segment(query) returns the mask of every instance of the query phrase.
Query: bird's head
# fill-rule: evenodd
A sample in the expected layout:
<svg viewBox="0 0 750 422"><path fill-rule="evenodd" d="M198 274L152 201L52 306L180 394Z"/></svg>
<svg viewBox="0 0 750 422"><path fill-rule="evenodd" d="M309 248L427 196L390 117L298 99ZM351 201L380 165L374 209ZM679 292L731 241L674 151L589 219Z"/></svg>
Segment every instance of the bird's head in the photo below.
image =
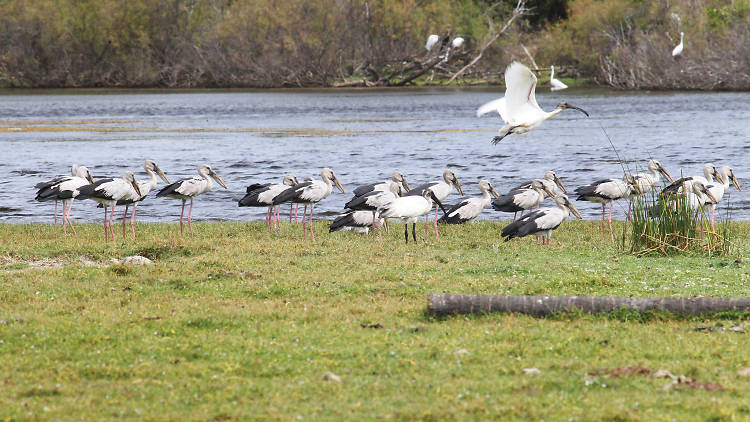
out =
<svg viewBox="0 0 750 422"><path fill-rule="evenodd" d="M589 117L589 113L582 109L582 108L572 105L568 104L566 101L562 101L555 107L558 109L564 110L565 109L572 109L577 110L583 113L588 117Z"/></svg>
<svg viewBox="0 0 750 422"><path fill-rule="evenodd" d="M669 174L663 166L658 160L652 159L653 160L649 160L648 166L649 170L653 171L657 171L663 175L669 182L674 182L674 180Z"/></svg>
<svg viewBox="0 0 750 422"><path fill-rule="evenodd" d="M431 189L426 189L422 192L422 196L429 201L433 201L435 203L442 209L444 213L447 213L447 211L442 203L437 197Z"/></svg>
<svg viewBox="0 0 750 422"><path fill-rule="evenodd" d="M741 191L741 189L737 179L734 174L732 168L728 166L724 166L727 176L729 179L731 181L738 191Z"/></svg>
<svg viewBox="0 0 750 422"><path fill-rule="evenodd" d="M205 174L212 177L214 179L223 187L226 189L227 187L226 183L224 181L209 165L205 164L204 164L199 167L199 173L201 174Z"/></svg>
<svg viewBox="0 0 750 422"><path fill-rule="evenodd" d="M138 184L132 172L126 171L123 175L123 179L132 185L136 193L140 196L142 195Z"/></svg>
<svg viewBox="0 0 750 422"><path fill-rule="evenodd" d="M89 181L89 183L94 183L94 180L88 168L84 166L77 166L77 172L76 176L81 177Z"/></svg>
<svg viewBox="0 0 750 422"><path fill-rule="evenodd" d="M549 171L546 171L544 177L545 179L555 183L558 187L559 186L564 193L568 193L564 185L561 180L557 177L555 172L551 170L547 170Z"/></svg>
<svg viewBox="0 0 750 422"><path fill-rule="evenodd" d="M335 175L335 174L332 169L326 167L322 170L320 174L323 179L332 181L336 186L342 193L345 193L344 189Z"/></svg>
<svg viewBox="0 0 750 422"><path fill-rule="evenodd" d="M291 173L284 177L282 184L289 186L293 186L299 183L298 180L294 174Z"/></svg>
<svg viewBox="0 0 750 422"><path fill-rule="evenodd" d="M715 196L711 192L703 183L699 181L695 181L693 184L693 192L699 196L706 195L710 200L714 204L718 203Z"/></svg>
<svg viewBox="0 0 750 422"><path fill-rule="evenodd" d="M407 182L404 176L401 172L397 171L395 171L392 175L392 180L397 183L401 185L407 192L411 189Z"/></svg>
<svg viewBox="0 0 750 422"><path fill-rule="evenodd" d="M451 170L445 170L443 176L446 183L455 185L455 186L459 193L460 193L463 197L464 193L460 184L456 177L455 173Z"/></svg>
<svg viewBox="0 0 750 422"><path fill-rule="evenodd" d="M147 172L154 172L160 176L167 184L170 184L171 182L166 175L158 166L153 160L146 160L145 164L144 165L144 170Z"/></svg>
<svg viewBox="0 0 750 422"><path fill-rule="evenodd" d="M479 180L479 185L480 191L485 192L489 192L494 198L498 198L499 196L498 192L497 192L488 180Z"/></svg>
<svg viewBox="0 0 750 422"><path fill-rule="evenodd" d="M583 219L580 213L565 194L560 193L554 197L555 201L559 206L567 208L579 219Z"/></svg>
<svg viewBox="0 0 750 422"><path fill-rule="evenodd" d="M393 183L389 185L389 191L398 197L403 196L403 191L400 184L396 183Z"/></svg>

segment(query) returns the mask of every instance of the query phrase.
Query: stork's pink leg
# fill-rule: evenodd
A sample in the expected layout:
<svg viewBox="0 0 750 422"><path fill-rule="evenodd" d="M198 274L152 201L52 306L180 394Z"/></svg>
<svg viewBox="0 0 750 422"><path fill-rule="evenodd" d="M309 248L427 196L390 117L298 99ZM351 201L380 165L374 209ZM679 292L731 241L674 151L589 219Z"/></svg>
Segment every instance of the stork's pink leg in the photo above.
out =
<svg viewBox="0 0 750 422"><path fill-rule="evenodd" d="M513 221L516 221L517 216L517 212L514 212L514 216Z"/></svg>
<svg viewBox="0 0 750 422"><path fill-rule="evenodd" d="M440 239L438 232L437 221L438 211L438 207L436 204L435 211L435 216L433 222L434 229L435 233L436 239L438 242Z"/></svg>
<svg viewBox="0 0 750 422"><path fill-rule="evenodd" d="M312 241L316 241L315 240L314 234L312 221L313 216L314 206L316 204L312 203L310 207L309 225L310 232Z"/></svg>
<svg viewBox="0 0 750 422"><path fill-rule="evenodd" d="M188 216L188 224L190 229L190 233L192 237L193 235L192 222L191 217L193 205L193 198L191 198L191 199Z"/></svg>
<svg viewBox="0 0 750 422"><path fill-rule="evenodd" d="M112 240L114 243L116 241L115 236L115 234L113 226L114 216L115 206L112 206L111 209L109 220L109 227Z"/></svg>
<svg viewBox="0 0 750 422"><path fill-rule="evenodd" d="M299 204L297 203L295 207L294 216L294 222L297 223L298 223L298 212Z"/></svg>
<svg viewBox="0 0 750 422"><path fill-rule="evenodd" d="M612 226L611 218L613 205L613 201L610 205L609 218L608 217L609 224L609 228L611 240L611 241L614 245L614 240Z"/></svg>
<svg viewBox="0 0 750 422"><path fill-rule="evenodd" d="M185 204L185 200L182 200L182 205L180 219L180 230L181 236L183 233L183 219Z"/></svg>
<svg viewBox="0 0 750 422"><path fill-rule="evenodd" d="M291 203L290 204L289 221L292 222L293 215L293 211L294 205L295 204Z"/></svg>
<svg viewBox="0 0 750 422"><path fill-rule="evenodd" d="M276 208L275 219L275 223L276 231L278 232L280 229L280 205L275 207Z"/></svg>
<svg viewBox="0 0 750 422"><path fill-rule="evenodd" d="M606 207L606 203L602 203L602 208L601 229L601 240L604 241L605 237L605 221Z"/></svg>
<svg viewBox="0 0 750 422"><path fill-rule="evenodd" d="M64 202L63 205L63 224L64 226L66 219L75 236L76 232L76 231L70 219L70 212L72 208L73 200L74 199L71 199L68 206L67 210L67 214L65 209Z"/></svg>
<svg viewBox="0 0 750 422"><path fill-rule="evenodd" d="M107 220L107 209L105 206L104 211L105 214L104 219L104 225L105 239L105 243L108 242L108 238L109 234Z"/></svg>
<svg viewBox="0 0 750 422"><path fill-rule="evenodd" d="M134 241L136 237L134 226L134 220L136 212L137 206L137 201L134 205L133 210L131 216L130 225L133 237Z"/></svg>
<svg viewBox="0 0 750 422"><path fill-rule="evenodd" d="M57 214L58 202L59 201L55 200L55 204L54 219L54 231L56 231L57 219Z"/></svg>
<svg viewBox="0 0 750 422"><path fill-rule="evenodd" d="M126 204L125 212L122 221L122 228L123 240L125 240L126 234L125 229L126 231L126 225L128 214L129 204Z"/></svg>
<svg viewBox="0 0 750 422"><path fill-rule="evenodd" d="M268 207L266 212L265 215L265 225L266 227L269 231L270 233L270 222L272 210L272 207Z"/></svg>
<svg viewBox="0 0 750 422"><path fill-rule="evenodd" d="M387 218L384 218L384 221L385 231L388 235L389 233L389 223Z"/></svg>
<svg viewBox="0 0 750 422"><path fill-rule="evenodd" d="M302 221L301 221L303 229L303 233L306 239L307 234L305 225L305 221L307 216L307 204L304 205L303 214Z"/></svg>

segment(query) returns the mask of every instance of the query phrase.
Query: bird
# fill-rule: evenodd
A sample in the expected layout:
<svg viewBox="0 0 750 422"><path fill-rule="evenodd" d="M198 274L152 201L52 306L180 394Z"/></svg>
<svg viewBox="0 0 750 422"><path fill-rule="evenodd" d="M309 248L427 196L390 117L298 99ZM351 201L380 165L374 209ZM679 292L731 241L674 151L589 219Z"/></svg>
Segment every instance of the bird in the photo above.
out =
<svg viewBox="0 0 750 422"><path fill-rule="evenodd" d="M707 183L704 185L706 189L711 195L710 201L709 201L703 205L704 210L711 212L711 223L712 231L715 231L714 214L719 201L721 201L725 193L730 187L730 181L738 191L741 191L740 186L730 166L722 166L720 170L717 173L717 183Z"/></svg>
<svg viewBox="0 0 750 422"><path fill-rule="evenodd" d="M463 37L457 37L455 38L454 38L451 44L453 48L459 48L463 45L465 40L464 39Z"/></svg>
<svg viewBox="0 0 750 422"><path fill-rule="evenodd" d="M377 214L369 211L355 210L348 210L336 217L329 228L329 232L344 231L354 231L352 232L367 234L372 226L378 225L378 227L383 220L379 218L375 219L374 216Z"/></svg>
<svg viewBox="0 0 750 422"><path fill-rule="evenodd" d="M554 91L563 90L568 88L568 86L559 80L554 78L554 66L550 66L551 70L550 80L551 90L552 91Z"/></svg>
<svg viewBox="0 0 750 422"><path fill-rule="evenodd" d="M194 199L199 195L210 191L213 186L212 178L223 187L226 189L227 185L221 177L207 164L201 164L198 169L199 177L185 178L170 184L163 188L157 193L157 197L165 197L182 200L182 205L180 219L180 234L183 234L183 219L185 204L188 199L190 202L189 212L187 219L191 235L193 235L192 222L191 218Z"/></svg>
<svg viewBox="0 0 750 422"><path fill-rule="evenodd" d="M377 182L357 187L353 191L354 196L360 196L373 191L389 191L394 184L399 185L403 192L408 192L410 188L403 174L397 170L392 173L391 179L384 182Z"/></svg>
<svg viewBox="0 0 750 422"><path fill-rule="evenodd" d="M684 43L683 45L684 37L684 32L680 32L680 42L677 46L676 45L672 51L672 56L674 57L678 56L683 53Z"/></svg>
<svg viewBox="0 0 750 422"><path fill-rule="evenodd" d="M94 200L103 206L105 214L104 224L105 236L105 242L107 242L110 232L114 243L115 237L113 226L114 209L119 200L124 200L130 198L134 195L141 196L140 188L132 172L125 171L122 178L111 178L101 179L93 183L78 188L78 198ZM109 220L107 222L107 214L108 208L111 208Z"/></svg>
<svg viewBox="0 0 750 422"><path fill-rule="evenodd" d="M439 36L436 34L433 34L429 35L426 42L425 47L427 51L430 51L433 47L439 40Z"/></svg>
<svg viewBox="0 0 750 422"><path fill-rule="evenodd" d="M400 219L405 225L405 232L404 230L405 241L408 245L408 224L412 222L412 235L415 243L416 241L415 226L419 217L423 216L427 219L427 215L431 210L434 203L446 212L446 210L434 191L429 189L423 189L420 195L409 195L397 198L377 210L378 214L383 218L389 218Z"/></svg>
<svg viewBox="0 0 750 422"><path fill-rule="evenodd" d="M552 231L556 229L567 219L571 212L578 218L582 219L581 215L565 194L559 193L554 197L557 207L543 208L533 212L518 220L511 223L502 230L501 234L505 241L515 238L520 238L532 234L536 235L537 241L541 240L543 244L549 245Z"/></svg>
<svg viewBox="0 0 750 422"><path fill-rule="evenodd" d="M326 167L322 169L320 175L323 180L316 180L303 182L295 185L293 187L282 192L276 197L275 203L279 204L287 202L300 203L305 205L302 222L303 230L306 238L305 219L307 205L310 205L310 213L308 223L312 241L315 240L312 224L312 218L315 204L330 195L333 189L332 181L341 192L345 193L344 189L335 175L332 169Z"/></svg>
<svg viewBox="0 0 750 422"><path fill-rule="evenodd" d="M443 181L431 181L415 187L409 191L407 195L416 196L422 195L425 190L429 190L433 191L440 202L444 200L452 193L454 185L462 197L464 194L462 188L456 177L455 173L452 170L446 169L443 174ZM439 236L437 228L437 220L438 208L436 204L435 209L435 215L433 219L434 230L436 238L439 240ZM428 223L426 218L425 223L425 231L427 236L428 228Z"/></svg>
<svg viewBox="0 0 750 422"><path fill-rule="evenodd" d="M269 183L263 184L253 184L247 187L245 196L238 202L238 207L267 207L265 223L270 232L274 227L278 230L278 214L274 220L274 208L280 208L280 206L274 203L275 198L284 191L299 183L295 175L290 173L283 178L282 183L278 184L273 184Z"/></svg>
<svg viewBox="0 0 750 422"><path fill-rule="evenodd" d="M122 223L123 235L123 240L125 237L125 228L129 207L132 203L133 208L130 220L130 225L133 236L135 238L134 220L137 206L154 188L157 184L157 180L156 175L158 174L167 184L171 183L166 175L153 160L146 160L144 164L144 169L150 177L148 180L138 182L140 193L136 193L134 189L130 191L130 195L117 201L117 206L126 205ZM98 207L104 207L101 203Z"/></svg>
<svg viewBox="0 0 750 422"><path fill-rule="evenodd" d="M496 144L510 134L523 134L535 128L548 119L555 116L565 109L575 109L589 116L588 112L579 107L571 105L564 101L559 103L551 112L546 112L538 106L535 96L535 91L537 79L530 69L519 62L512 62L506 69L505 74L506 92L503 98L486 103L478 108L476 115L480 116L490 111L497 111L506 124L499 130L499 135L493 138L492 143Z"/></svg>
<svg viewBox="0 0 750 422"><path fill-rule="evenodd" d="M604 240L604 227L606 204L610 204L609 219L609 228L611 240L614 244L614 240L611 222L611 217L614 201L628 197L636 191L633 185L634 180L629 174L620 179L614 178L598 180L591 184L579 187L574 191L578 196L575 200L599 203L602 205L602 215L601 232L602 240Z"/></svg>
<svg viewBox="0 0 750 422"><path fill-rule="evenodd" d="M395 199L401 196L402 193L400 184L392 183L388 191L372 191L360 196L353 197L350 201L345 204L345 208L358 211L370 211L372 214L370 221L374 223L380 220L376 215L377 209L389 203ZM381 228L378 225L378 230Z"/></svg>
<svg viewBox="0 0 750 422"><path fill-rule="evenodd" d="M482 196L478 198L474 197L465 199L461 201L457 204L449 208L439 221L450 224L461 224L475 219L491 201L491 194L496 198L500 196L488 180L480 180L478 184Z"/></svg>
<svg viewBox="0 0 750 422"><path fill-rule="evenodd" d="M66 220L75 235L75 229L70 219L70 212L74 199L78 194L78 188L94 182L89 170L87 167L74 164L71 169L71 176L60 176L46 182L37 183L34 187L38 190L34 199L41 202L55 200L54 225L56 231L57 217L57 203L61 200L63 205L62 224L64 233L66 233Z"/></svg>
<svg viewBox="0 0 750 422"><path fill-rule="evenodd" d="M553 170L547 170L544 174L543 178L539 180L553 192L552 197L556 195L558 186L562 191L562 192L567 194L567 191L564 185ZM532 180L523 183L512 189L511 190L521 189L526 188L531 188ZM544 190L545 197L549 195Z"/></svg>
<svg viewBox="0 0 750 422"><path fill-rule="evenodd" d="M699 181L706 185L714 182L713 176L719 177L717 167L712 163L705 163L703 169L703 176L693 176L681 177L662 189L663 194L680 193L684 189L691 190L692 185L695 181Z"/></svg>
<svg viewBox="0 0 750 422"><path fill-rule="evenodd" d="M506 194L498 197L491 202L494 209L503 212L512 212L516 213L520 211L522 217L524 211L529 210L535 206L539 206L545 197L545 193L554 197L555 193L544 183L542 179L534 179L527 189L523 187L512 190Z"/></svg>
<svg viewBox="0 0 750 422"><path fill-rule="evenodd" d="M632 208L632 203L636 196L642 196L647 194L653 189L658 187L661 182L661 175L664 175L669 182L674 182L674 180L658 160L650 159L647 164L648 172L644 172L632 174L633 183L634 189L629 197L629 203L627 213L627 217L629 220Z"/></svg>

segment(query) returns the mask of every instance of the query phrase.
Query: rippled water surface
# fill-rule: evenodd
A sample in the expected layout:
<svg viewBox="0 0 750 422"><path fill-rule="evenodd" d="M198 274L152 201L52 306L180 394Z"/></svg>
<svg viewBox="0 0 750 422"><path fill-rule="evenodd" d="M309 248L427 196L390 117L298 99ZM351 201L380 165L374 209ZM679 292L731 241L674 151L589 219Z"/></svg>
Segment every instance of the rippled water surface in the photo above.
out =
<svg viewBox="0 0 750 422"><path fill-rule="evenodd" d="M50 222L54 204L34 202L34 184L68 172L73 162L88 166L94 177L120 177L124 170L134 171L139 179L144 179L143 160L153 158L172 180L195 175L198 164L209 163L226 180L229 190L216 185L213 191L198 198L193 214L195 220L246 220L263 218L263 210L236 207L248 183L278 181L290 171L301 179L318 174L324 165L333 168L348 194L335 192L316 207L319 216L331 216L340 211L355 186L385 179L398 168L412 185L439 178L445 168L453 168L468 195L478 195L476 180L487 177L501 193L524 179L540 177L546 169L554 169L570 190L601 178L622 176L622 169L602 127L607 131L621 157L642 169L649 158L658 158L673 176L701 174L703 162L733 166L742 186L750 187L750 121L747 116L748 93L634 93L570 90L553 93L540 89L536 97L543 109L551 110L561 99L590 111L591 119L570 109L527 134L509 136L495 147L489 142L501 125L498 116L475 117L476 107L503 94L501 90L245 91L161 92L157 91L17 92L0 92L0 222ZM138 209L141 221L174 221L180 215L179 201L155 197L153 193ZM750 195L732 189L728 196L732 219L750 219ZM92 201L76 201L72 214L74 221L99 221L101 213ZM601 208L595 204L577 203L585 218L598 218ZM487 209L482 218L505 218L509 215ZM623 217L623 203L615 208L619 219ZM721 215L727 208L726 195Z"/></svg>

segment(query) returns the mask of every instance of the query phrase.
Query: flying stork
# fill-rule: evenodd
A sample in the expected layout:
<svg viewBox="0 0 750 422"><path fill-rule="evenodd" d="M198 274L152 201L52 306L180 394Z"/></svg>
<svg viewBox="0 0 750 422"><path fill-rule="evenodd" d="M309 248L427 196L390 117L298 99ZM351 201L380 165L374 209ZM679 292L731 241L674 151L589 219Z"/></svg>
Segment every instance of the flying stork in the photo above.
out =
<svg viewBox="0 0 750 422"><path fill-rule="evenodd" d="M78 188L88 184L95 183L87 167L74 164L71 170L71 176L60 176L46 182L37 183L34 187L38 190L34 199L41 202L55 200L54 225L56 231L57 217L57 201L62 200L63 205L62 222L64 234L66 231L66 220L75 235L75 229L69 217L74 198L78 195Z"/></svg>
<svg viewBox="0 0 750 422"><path fill-rule="evenodd" d="M167 197L182 200L182 205L180 219L180 233L183 234L183 219L185 204L188 199L191 202L187 219L191 235L193 234L191 214L195 197L212 189L213 185L212 178L223 187L226 189L227 185L219 175L207 164L202 164L198 169L199 177L185 178L170 184L163 188L157 193L157 197Z"/></svg>
<svg viewBox="0 0 750 422"><path fill-rule="evenodd" d="M501 235L508 241L513 238L519 238L531 234L536 234L537 241L541 240L543 244L549 245L552 231L556 229L567 219L571 212L578 218L582 219L581 215L565 194L559 193L554 199L558 207L550 208L543 208L533 212L511 223L502 230Z"/></svg>
<svg viewBox="0 0 750 422"><path fill-rule="evenodd" d="M467 198L452 207L440 218L439 222L451 224L461 224L475 219L491 201L491 195L498 199L499 195L488 180L480 180L478 184L482 196L478 198Z"/></svg>

